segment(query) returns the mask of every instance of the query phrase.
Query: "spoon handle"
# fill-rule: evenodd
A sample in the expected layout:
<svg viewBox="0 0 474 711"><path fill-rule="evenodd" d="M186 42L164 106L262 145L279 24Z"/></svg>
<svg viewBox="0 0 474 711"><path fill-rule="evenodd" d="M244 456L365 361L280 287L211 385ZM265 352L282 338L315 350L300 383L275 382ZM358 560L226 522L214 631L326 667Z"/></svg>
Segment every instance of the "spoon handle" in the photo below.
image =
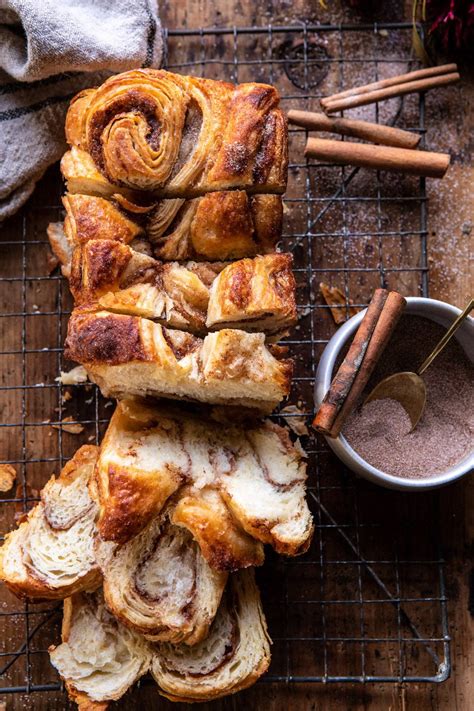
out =
<svg viewBox="0 0 474 711"><path fill-rule="evenodd" d="M421 375L429 366L444 348L460 326L462 322L474 307L474 299L471 299L461 314L457 318L445 334L422 364L418 370L418 375Z"/></svg>

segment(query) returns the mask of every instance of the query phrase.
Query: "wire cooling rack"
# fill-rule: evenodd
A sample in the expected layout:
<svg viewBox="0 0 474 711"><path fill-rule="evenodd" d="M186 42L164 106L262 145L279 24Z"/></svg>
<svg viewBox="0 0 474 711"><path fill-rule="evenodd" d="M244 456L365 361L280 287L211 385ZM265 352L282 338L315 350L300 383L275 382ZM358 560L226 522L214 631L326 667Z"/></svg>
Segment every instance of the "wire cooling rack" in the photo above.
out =
<svg viewBox="0 0 474 711"><path fill-rule="evenodd" d="M438 494L425 492L422 501L414 495L386 491L355 478L335 458L322 439L312 433L302 438L309 457L309 497L317 525L312 549L303 558L287 560L269 553L264 567L257 571L273 643L273 662L264 682L441 682L450 675L449 643L443 562L437 537ZM294 252L300 322L288 341L297 364L291 404L298 409L281 414L294 428L313 415L313 381L319 356L336 326L318 291L321 280L338 287L357 305L366 305L375 286L395 287L406 295L427 295L427 218L424 180L316 163L303 158L305 131L290 130L290 165L282 249ZM18 474L16 493L0 495L2 533L13 527L17 518L37 500L39 490L83 442L99 442L113 407L89 383L66 388L54 380L60 372L73 366L63 360L62 349L71 300L66 283L50 263L45 229L48 223L62 218L60 203L62 187L58 169L54 167L41 182L25 210L2 227L0 273L2 371L0 460L13 464ZM412 69L410 24L300 26L285 27L182 30L169 31L165 38L167 67L175 71L234 81L265 81L276 85L281 93L283 108L317 109L319 96ZM60 639L60 605L21 603L4 588L0 590L1 693L60 689L59 679L48 661L47 647ZM350 115L402 126L425 135L423 95L356 110ZM84 426L81 434L71 434L60 427L68 417Z"/></svg>

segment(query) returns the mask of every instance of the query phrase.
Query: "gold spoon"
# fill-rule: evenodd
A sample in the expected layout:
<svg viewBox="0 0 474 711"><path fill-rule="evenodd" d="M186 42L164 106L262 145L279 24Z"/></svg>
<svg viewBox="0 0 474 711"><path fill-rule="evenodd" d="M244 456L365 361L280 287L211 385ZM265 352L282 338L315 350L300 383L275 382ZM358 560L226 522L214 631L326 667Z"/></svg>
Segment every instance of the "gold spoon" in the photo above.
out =
<svg viewBox="0 0 474 711"><path fill-rule="evenodd" d="M410 432L415 429L423 413L426 403L426 387L424 381L420 377L444 348L455 333L463 321L474 307L474 299L471 299L465 309L457 318L420 367L417 372L399 372L384 379L377 385L373 389L365 400L364 404L377 399L391 399L399 401L409 416L412 426Z"/></svg>

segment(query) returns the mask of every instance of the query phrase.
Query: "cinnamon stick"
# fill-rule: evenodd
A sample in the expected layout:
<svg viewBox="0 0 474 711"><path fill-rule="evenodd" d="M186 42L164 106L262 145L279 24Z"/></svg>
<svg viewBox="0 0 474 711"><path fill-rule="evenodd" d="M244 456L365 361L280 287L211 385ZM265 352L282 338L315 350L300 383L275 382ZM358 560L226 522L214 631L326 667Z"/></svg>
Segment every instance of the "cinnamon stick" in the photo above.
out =
<svg viewBox="0 0 474 711"><path fill-rule="evenodd" d="M447 74L391 86L373 91L334 100L331 96L322 106L326 113L331 113L342 110L361 106L412 93L425 91L457 82L461 78L458 72Z"/></svg>
<svg viewBox="0 0 474 711"><path fill-rule="evenodd" d="M357 138L384 145L395 146L415 149L418 145L421 137L415 133L392 127L364 121L341 118L331 118L320 112L311 112L291 109L288 113L288 119L290 123L303 127L310 130L326 131Z"/></svg>
<svg viewBox="0 0 474 711"><path fill-rule="evenodd" d="M305 156L313 157L326 162L344 165L350 165L398 172L435 178L443 178L449 166L450 158L449 154L413 150L395 147L373 145L336 140L309 138L305 150Z"/></svg>
<svg viewBox="0 0 474 711"><path fill-rule="evenodd" d="M339 99L366 93L380 89L405 83L440 75L453 73L458 71L457 65L453 63L444 65L417 70L399 75L358 87L354 87L332 95L328 97L324 97L320 100L321 106Z"/></svg>
<svg viewBox="0 0 474 711"><path fill-rule="evenodd" d="M406 304L405 300L400 294L382 289L376 290L344 360L339 368L321 405L313 422L313 428L331 438L337 438L347 418L357 405L371 374L395 328Z"/></svg>

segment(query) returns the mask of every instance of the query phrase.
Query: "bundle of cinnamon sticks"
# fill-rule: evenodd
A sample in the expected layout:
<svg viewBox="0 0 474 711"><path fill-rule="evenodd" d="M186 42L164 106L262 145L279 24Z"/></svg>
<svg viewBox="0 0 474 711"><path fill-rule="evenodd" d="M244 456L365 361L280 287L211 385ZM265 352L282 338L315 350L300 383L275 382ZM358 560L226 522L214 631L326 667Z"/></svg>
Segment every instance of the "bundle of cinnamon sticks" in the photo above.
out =
<svg viewBox="0 0 474 711"><path fill-rule="evenodd" d="M313 157L326 162L400 172L435 178L443 177L449 166L450 156L447 154L416 150L420 140L420 136L412 132L364 121L330 117L324 114L290 109L288 116L290 123L312 130L333 132L345 136L359 138L378 145L314 138L308 138L305 150L305 156ZM416 71L352 89L321 99L321 106L327 115L344 109L365 105L383 100L450 84L460 79L455 63Z"/></svg>
<svg viewBox="0 0 474 711"><path fill-rule="evenodd" d="M406 306L406 300L395 291L390 292L384 289L377 289L374 294L350 347L327 392L313 422L313 428L331 438L337 437L348 417L358 404L366 385Z"/></svg>
<svg viewBox="0 0 474 711"><path fill-rule="evenodd" d="M336 94L321 99L320 103L324 111L329 114L345 109L359 107L391 98L401 97L410 93L426 91L441 86L452 84L460 79L456 63L444 65L417 70L359 87L352 88Z"/></svg>

